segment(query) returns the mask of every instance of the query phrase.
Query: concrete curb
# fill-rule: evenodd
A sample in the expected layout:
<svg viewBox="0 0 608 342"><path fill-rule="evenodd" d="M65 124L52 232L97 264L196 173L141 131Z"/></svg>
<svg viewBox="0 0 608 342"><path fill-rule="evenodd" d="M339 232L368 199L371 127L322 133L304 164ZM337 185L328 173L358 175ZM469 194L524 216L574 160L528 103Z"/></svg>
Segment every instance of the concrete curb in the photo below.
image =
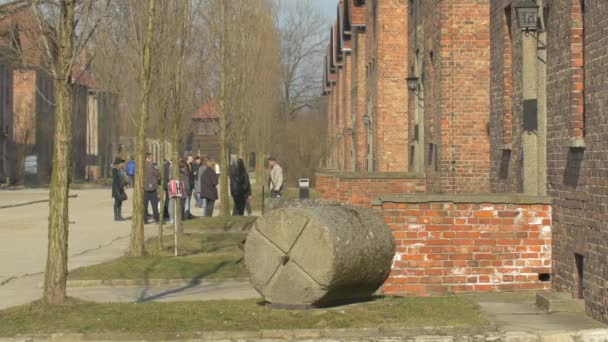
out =
<svg viewBox="0 0 608 342"><path fill-rule="evenodd" d="M386 328L346 329L276 330L270 330L235 332L200 332L184 334L125 334L121 333L24 335L13 338L0 338L0 341L12 342L39 341L155 341L211 341L237 342L306 341L310 342L317 341L321 342L340 341L357 341L424 342L569 342L608 342L608 329L588 330L573 332L550 332L533 334L517 332L507 332L503 333L484 331L477 327L424 327L422 328Z"/></svg>
<svg viewBox="0 0 608 342"><path fill-rule="evenodd" d="M195 285L211 285L231 283L249 283L248 278L236 278L232 279L213 279L209 280L199 279L121 279L99 280L67 280L67 287L72 288L103 287L166 287L171 287ZM43 284L39 283L37 287L42 287Z"/></svg>
<svg viewBox="0 0 608 342"><path fill-rule="evenodd" d="M23 335L7 339L0 338L0 341L101 341L145 341L149 340L162 341L291 341L336 341L344 339L351 340L404 337L423 336L436 336L459 335L471 333L478 335L495 335L496 333L487 332L488 328L465 326L455 327L448 326L444 327L429 327L407 328L391 327L379 328L343 329L321 329L287 330L234 331L211 331L207 332L150 334L109 333L89 334L65 333L34 335Z"/></svg>

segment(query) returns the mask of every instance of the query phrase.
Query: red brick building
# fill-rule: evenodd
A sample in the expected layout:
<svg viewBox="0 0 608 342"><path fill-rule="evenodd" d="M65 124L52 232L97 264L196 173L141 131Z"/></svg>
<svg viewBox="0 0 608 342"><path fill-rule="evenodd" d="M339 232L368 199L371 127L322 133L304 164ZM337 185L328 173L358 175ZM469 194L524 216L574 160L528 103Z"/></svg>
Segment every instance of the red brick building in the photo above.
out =
<svg viewBox="0 0 608 342"><path fill-rule="evenodd" d="M548 288L547 276L550 272L551 219L549 201L546 197L509 195L487 196L490 190L490 1L468 0L443 1L435 0L394 1L390 0L343 0L338 3L338 18L331 31L325 68L324 93L328 98L328 133L332 148L324 169L317 174L317 189L323 198L345 203L376 208L394 232L397 248L392 273L384 288L387 293L427 295L453 292Z"/></svg>
<svg viewBox="0 0 608 342"><path fill-rule="evenodd" d="M50 179L52 167L52 154L54 123L54 89L53 80L48 71L39 40L42 34L31 12L30 5L28 1L15 1L10 3L0 6L0 47L5 53L0 60L3 106L2 123L4 127L0 139L0 156L2 160L0 170L0 178L5 180L10 179L11 183L21 184L25 182L44 183ZM87 100L88 92L86 84L75 81L73 87L73 128L73 162L72 175L73 179L84 179L86 174L87 154Z"/></svg>
<svg viewBox="0 0 608 342"><path fill-rule="evenodd" d="M602 0L535 0L538 12L529 31L522 31L514 0L418 0L400 1L378 0L343 0L338 3L338 20L332 31L325 68L324 93L329 98L328 125L333 149L317 176L317 189L325 199L375 208L393 231L397 246L392 273L383 290L388 293L424 295L452 292L550 288L584 300L589 315L608 322L608 152L608 93L607 2ZM341 150L353 149L354 163ZM351 89L351 98L345 97L344 87Z"/></svg>
<svg viewBox="0 0 608 342"><path fill-rule="evenodd" d="M608 2L600 0L572 0L538 1L540 11L538 31L526 34L521 31L516 18L515 3L509 0L492 1L492 132L492 190L498 192L548 193L552 200L553 222L552 263L553 289L585 300L587 312L595 318L608 322L608 217L608 113L606 109L608 102L608 50L606 42L608 38Z"/></svg>

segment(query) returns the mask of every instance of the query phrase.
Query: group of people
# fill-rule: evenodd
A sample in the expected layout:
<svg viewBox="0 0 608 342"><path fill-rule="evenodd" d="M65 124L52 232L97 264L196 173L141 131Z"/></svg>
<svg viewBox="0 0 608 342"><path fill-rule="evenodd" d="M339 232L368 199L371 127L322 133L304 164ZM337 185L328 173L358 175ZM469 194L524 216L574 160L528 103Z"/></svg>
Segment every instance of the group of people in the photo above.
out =
<svg viewBox="0 0 608 342"><path fill-rule="evenodd" d="M153 161L152 154L147 152L144 167L144 216L146 224L151 217L156 222L160 221L159 202L159 192L161 185L164 192L165 199L163 211L163 217L171 222L175 221L175 201L180 200L182 210L181 219L186 220L196 218L192 213L192 198L194 198L196 208L203 208L203 216L212 217L215 203L219 198L218 188L220 171L215 160L205 157L198 157L189 156L179 162L179 179L183 185L183 196L179 198L170 198L168 186L173 174L173 163L167 159L164 164L164 178L161 183L161 174L159 168ZM246 210L248 215L252 215L251 204L252 189L247 169L243 160L239 158L230 168L230 193L234 202L232 215L237 216L243 216ZM122 202L127 199L126 188L134 186L135 164L132 158L125 164L125 160L117 156L112 165L112 196L114 200L114 221L122 221ZM275 158L268 158L269 173L268 184L270 189L271 197L280 197L283 189L283 173ZM148 206L152 206L152 216L148 212Z"/></svg>

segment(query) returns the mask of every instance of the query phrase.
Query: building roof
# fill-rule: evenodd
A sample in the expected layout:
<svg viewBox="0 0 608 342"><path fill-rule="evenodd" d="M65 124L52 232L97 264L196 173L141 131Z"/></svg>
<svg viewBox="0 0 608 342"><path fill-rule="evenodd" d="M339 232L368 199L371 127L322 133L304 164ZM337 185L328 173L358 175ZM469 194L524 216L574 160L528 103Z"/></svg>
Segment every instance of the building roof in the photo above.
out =
<svg viewBox="0 0 608 342"><path fill-rule="evenodd" d="M212 99L205 102L193 113L191 118L194 120L214 120L219 119L219 115L217 111L217 107L218 105L216 99Z"/></svg>
<svg viewBox="0 0 608 342"><path fill-rule="evenodd" d="M26 0L15 0L17 1L12 1L2 4L0 4L0 19L10 16L19 11L28 7L29 7L29 2Z"/></svg>

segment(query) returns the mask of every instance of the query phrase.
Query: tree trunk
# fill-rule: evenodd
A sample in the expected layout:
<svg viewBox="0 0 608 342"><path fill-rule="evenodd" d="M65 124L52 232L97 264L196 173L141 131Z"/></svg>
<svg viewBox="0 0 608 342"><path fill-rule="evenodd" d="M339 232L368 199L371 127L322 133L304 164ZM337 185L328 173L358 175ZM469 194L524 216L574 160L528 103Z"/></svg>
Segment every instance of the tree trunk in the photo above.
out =
<svg viewBox="0 0 608 342"><path fill-rule="evenodd" d="M74 30L75 0L61 1L61 14L58 32L58 52L54 66L56 107L55 108L55 123L53 153L53 165L51 179L49 201L48 247L43 298L44 303L50 305L59 305L65 303L66 297L66 285L68 268L69 198L69 177L72 148L72 95L70 66L74 47Z"/></svg>
<svg viewBox="0 0 608 342"><path fill-rule="evenodd" d="M180 144L178 124L176 119L174 118L173 122L172 131L172 145L173 149L172 154L172 179L176 180L180 180L180 165L179 167L180 157L179 152L180 148ZM174 224L177 228L178 235L182 235L182 215L183 209L182 204L179 198L175 198L173 202L174 218ZM178 115L175 112L174 115Z"/></svg>
<svg viewBox="0 0 608 342"><path fill-rule="evenodd" d="M136 170L133 200L132 229L130 245L130 254L133 256L141 256L145 254L144 227L144 210L143 206L144 198L144 171L146 139L145 137L148 118L148 105L150 86L151 62L151 49L154 25L155 0L148 0L147 24L143 47L143 58L141 72L141 91L140 110L137 131L136 158Z"/></svg>
<svg viewBox="0 0 608 342"><path fill-rule="evenodd" d="M228 150L228 127L227 120L226 103L227 71L226 64L229 63L226 50L228 26L226 8L226 1L220 0L220 7L222 23L220 49L220 88L219 105L220 109L219 117L220 129L219 133L220 147L220 170L221 168L220 180L221 216L230 216L230 211L228 184L228 158L227 154Z"/></svg>
<svg viewBox="0 0 608 342"><path fill-rule="evenodd" d="M179 164L181 144L180 133L180 127L182 111L181 104L183 68L185 55L185 46L187 38L187 27L189 6L187 2L184 2L182 22L180 34L179 53L176 65L174 84L172 88L173 98L173 114L172 127L173 149L173 176L176 180L180 179L180 174ZM176 200L175 212L174 217L177 233L179 236L183 235L182 214L184 211L181 201Z"/></svg>
<svg viewBox="0 0 608 342"><path fill-rule="evenodd" d="M160 200L159 206L160 208L160 219L158 224L157 239L158 250L160 251L164 249L163 239L164 221L164 212L165 200L164 187L167 185L163 183L166 177L164 163L167 155L166 150L166 128L165 124L166 120L166 111L163 111L162 117L164 121L160 123L160 130L161 154L159 162L161 174Z"/></svg>

